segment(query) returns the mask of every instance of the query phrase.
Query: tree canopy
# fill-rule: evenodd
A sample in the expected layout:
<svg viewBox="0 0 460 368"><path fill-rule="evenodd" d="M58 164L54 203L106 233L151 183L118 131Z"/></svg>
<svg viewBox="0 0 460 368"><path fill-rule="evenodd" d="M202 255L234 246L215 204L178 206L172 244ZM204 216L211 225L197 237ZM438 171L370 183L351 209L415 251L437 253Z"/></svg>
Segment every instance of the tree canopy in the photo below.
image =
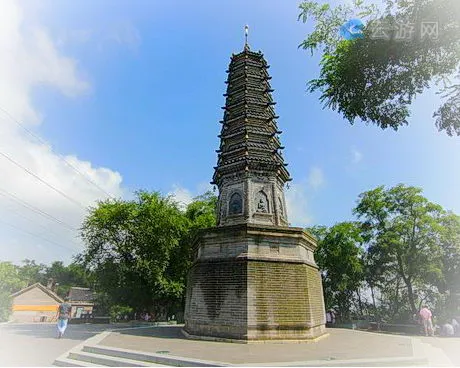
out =
<svg viewBox="0 0 460 368"><path fill-rule="evenodd" d="M443 97L443 103L434 114L435 123L439 131L444 131L449 135L460 135L460 3L456 0L384 0L385 10L381 11L376 5L362 0L354 0L352 5L339 5L335 7L315 1L305 1L301 3L299 19L306 22L312 19L315 24L313 30L299 46L312 52L318 51L322 54L319 77L308 82L308 91L321 93L320 99L326 107L337 111L352 124L358 119L368 123L372 123L384 129L389 128L397 129L408 124L410 113L410 106L416 97L429 88L434 85ZM341 25L354 16L368 22L363 31L363 37L352 40L341 39L338 31Z"/></svg>
<svg viewBox="0 0 460 368"><path fill-rule="evenodd" d="M26 286L26 282L20 278L18 267L9 262L0 262L0 322L7 321L9 317L11 309L11 300L10 295Z"/></svg>
<svg viewBox="0 0 460 368"><path fill-rule="evenodd" d="M91 275L87 272L83 266L74 262L66 266L64 265L62 261L56 261L46 268L44 273L44 277L48 282L51 278L55 286L56 292L59 296L64 297L68 295L71 287L73 286L84 287L92 287L92 280Z"/></svg>
<svg viewBox="0 0 460 368"><path fill-rule="evenodd" d="M362 250L361 245L363 240L360 233L360 228L357 223L349 222L343 222L335 225L328 229L326 228L316 227L308 230L320 239L319 246L315 253L315 258L322 273L325 302L327 309L335 307L342 319L349 319L352 301L354 293L357 293L362 282L363 265L361 260Z"/></svg>
<svg viewBox="0 0 460 368"><path fill-rule="evenodd" d="M363 222L364 234L369 236L369 247L380 266L390 270L396 277L401 279L406 288L411 312L416 313L419 309L414 288L428 284L435 285L442 276L440 246L437 235L441 234L440 220L443 213L442 207L430 202L421 195L421 189L399 185L386 190L383 186L361 194L358 204L354 211Z"/></svg>
<svg viewBox="0 0 460 368"><path fill-rule="evenodd" d="M460 315L460 217L431 202L423 196L421 189L400 184L391 188L381 186L363 193L359 196L354 212L356 221L339 223L331 227L318 226L308 229L318 240L318 247L315 253L315 258L322 273L326 305L327 308L335 307L341 319L348 320L350 316L368 314L384 320L407 323L420 308L422 303L430 305L440 317L445 318Z"/></svg>
<svg viewBox="0 0 460 368"><path fill-rule="evenodd" d="M172 197L164 196L157 192L138 191L133 200L108 200L100 203L92 209L83 224L81 234L87 247L79 258L79 262L92 272L97 289L105 292L110 304L114 304L131 307L136 311L151 311L162 314L172 310L182 303L185 286L185 280L191 257L190 243L192 232L198 228L215 225L215 197L209 193L199 197L187 207L184 213Z"/></svg>

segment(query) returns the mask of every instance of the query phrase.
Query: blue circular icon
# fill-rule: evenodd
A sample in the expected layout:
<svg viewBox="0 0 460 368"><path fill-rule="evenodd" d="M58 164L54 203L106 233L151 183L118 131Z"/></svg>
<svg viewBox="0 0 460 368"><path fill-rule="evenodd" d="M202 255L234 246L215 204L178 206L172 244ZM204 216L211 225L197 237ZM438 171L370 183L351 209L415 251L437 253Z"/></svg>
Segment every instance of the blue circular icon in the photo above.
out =
<svg viewBox="0 0 460 368"><path fill-rule="evenodd" d="M340 28L340 34L344 39L349 40L354 40L360 38L364 38L363 30L364 28L364 23L359 19L355 18L350 20L343 24Z"/></svg>

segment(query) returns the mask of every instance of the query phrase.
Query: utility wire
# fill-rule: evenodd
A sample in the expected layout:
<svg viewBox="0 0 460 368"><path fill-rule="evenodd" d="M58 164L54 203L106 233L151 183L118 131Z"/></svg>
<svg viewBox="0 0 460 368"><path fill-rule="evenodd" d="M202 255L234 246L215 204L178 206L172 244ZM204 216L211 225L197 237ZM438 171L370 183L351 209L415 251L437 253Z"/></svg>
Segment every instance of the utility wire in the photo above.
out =
<svg viewBox="0 0 460 368"><path fill-rule="evenodd" d="M24 219L36 225L50 233L55 235L55 236L59 237L62 236L58 234L44 225L24 215L19 211L15 209L10 207L10 208L6 210L9 212L11 212ZM71 242L78 246L80 245L76 242L76 241L72 239Z"/></svg>
<svg viewBox="0 0 460 368"><path fill-rule="evenodd" d="M5 197L9 197L9 199L20 204L22 206L38 214L63 226L68 229L72 230L73 231L78 231L78 229L64 222L32 205L24 201L13 194L6 191L0 188L0 195L2 195Z"/></svg>
<svg viewBox="0 0 460 368"><path fill-rule="evenodd" d="M44 184L64 197L73 203L81 208L86 211L86 209L82 204L70 197L66 194L49 183L41 178L37 175L11 158L11 157L6 154L2 152L0 152L1 157L2 156L23 170L27 173L35 178Z"/></svg>
<svg viewBox="0 0 460 368"><path fill-rule="evenodd" d="M109 193L91 179L87 174L83 173L79 170L67 160L59 154L56 154L57 157L71 168L88 182L97 188L102 192L108 196L113 199L116 197ZM49 144L36 134L31 131L15 118L6 110L0 106L0 110L5 114L14 122L19 126L31 136L47 147L51 150L53 149Z"/></svg>
<svg viewBox="0 0 460 368"><path fill-rule="evenodd" d="M63 248L72 252L79 251L76 249L72 249L60 244L41 236L30 232L26 230L20 228L14 225L4 221L0 219L0 223L2 223L13 228L29 235L40 239L48 242L55 245Z"/></svg>

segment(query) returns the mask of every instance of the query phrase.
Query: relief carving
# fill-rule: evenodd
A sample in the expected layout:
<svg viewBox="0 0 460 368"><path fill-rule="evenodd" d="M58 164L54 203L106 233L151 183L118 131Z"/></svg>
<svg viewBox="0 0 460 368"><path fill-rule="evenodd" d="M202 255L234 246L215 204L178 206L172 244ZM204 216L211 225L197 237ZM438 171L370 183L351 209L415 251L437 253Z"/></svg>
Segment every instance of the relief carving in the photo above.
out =
<svg viewBox="0 0 460 368"><path fill-rule="evenodd" d="M279 207L279 212L281 217L284 217L284 212L283 203L281 197L278 197Z"/></svg>
<svg viewBox="0 0 460 368"><path fill-rule="evenodd" d="M269 213L269 207L268 198L266 194L262 191L259 191L256 196L256 202L255 200L256 208L256 212L259 213Z"/></svg>

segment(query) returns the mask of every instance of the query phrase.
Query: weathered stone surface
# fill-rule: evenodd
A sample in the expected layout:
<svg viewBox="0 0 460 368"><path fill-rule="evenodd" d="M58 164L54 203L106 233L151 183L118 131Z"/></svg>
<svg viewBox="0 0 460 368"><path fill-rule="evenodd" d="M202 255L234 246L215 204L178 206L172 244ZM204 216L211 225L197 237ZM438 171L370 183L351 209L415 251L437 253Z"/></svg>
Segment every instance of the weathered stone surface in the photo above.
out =
<svg viewBox="0 0 460 368"><path fill-rule="evenodd" d="M279 135L269 81L268 66L261 53L251 52L247 44L242 52L233 56L229 68L228 85L221 130L217 164L213 179L219 190L217 206L217 227L203 231L194 243L195 260L188 276L184 330L190 335L242 340L301 339L315 338L325 333L325 319L321 280L313 255L316 245L315 240L301 228L289 228L283 186L291 179L284 163Z"/></svg>
<svg viewBox="0 0 460 368"><path fill-rule="evenodd" d="M246 223L282 226L288 226L283 186L290 178L281 152L285 148L281 146L274 108L274 103L271 94L272 90L269 83L268 66L262 54L250 51L248 47L242 52L233 56L228 71L226 102L221 130L217 164L212 182L219 187L218 212L218 225L223 226Z"/></svg>
<svg viewBox="0 0 460 368"><path fill-rule="evenodd" d="M191 335L200 335L245 340L292 339L305 339L314 338L324 333L325 319L321 280L318 270L313 258L314 241L309 234L299 228L276 227L244 224L232 226L208 229L200 234L195 243L196 251L196 260L189 274L185 318L185 331Z"/></svg>

